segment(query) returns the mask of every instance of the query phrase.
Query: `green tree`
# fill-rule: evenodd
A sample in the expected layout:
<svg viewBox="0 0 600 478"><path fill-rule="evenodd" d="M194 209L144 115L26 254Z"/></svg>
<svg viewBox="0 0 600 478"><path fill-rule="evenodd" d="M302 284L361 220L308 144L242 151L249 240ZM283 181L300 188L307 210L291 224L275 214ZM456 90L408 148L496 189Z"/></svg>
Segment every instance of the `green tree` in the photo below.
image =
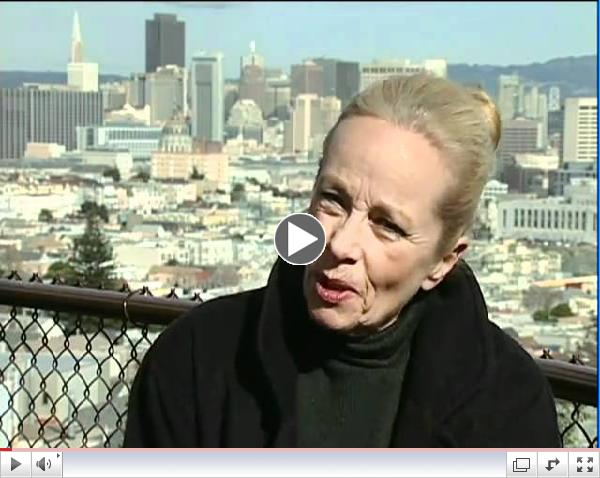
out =
<svg viewBox="0 0 600 478"><path fill-rule="evenodd" d="M557 317L567 317L572 316L574 315L568 304L569 303L561 303L553 307L550 311L550 316Z"/></svg>
<svg viewBox="0 0 600 478"><path fill-rule="evenodd" d="M195 165L193 168L193 170L191 175L191 179L197 180L201 180L204 179L204 174L200 174L197 169Z"/></svg>
<svg viewBox="0 0 600 478"><path fill-rule="evenodd" d="M58 261L51 264L43 278L52 279L56 277L60 278L68 284L72 284L76 282L77 278L77 274L71 263L68 261Z"/></svg>
<svg viewBox="0 0 600 478"><path fill-rule="evenodd" d="M80 211L87 219L92 216L97 216L101 219L106 223L109 220L108 211L105 205L99 205L93 201L86 201L81 205L81 209Z"/></svg>
<svg viewBox="0 0 600 478"><path fill-rule="evenodd" d="M140 171L139 173L134 176L134 179L137 179L142 181L146 183L147 182L148 182L150 178L150 174L148 172L144 171Z"/></svg>
<svg viewBox="0 0 600 478"><path fill-rule="evenodd" d="M107 169L103 172L103 176L106 177L112 177L114 182L119 182L121 178L119 170L115 167L116 168L111 168Z"/></svg>
<svg viewBox="0 0 600 478"><path fill-rule="evenodd" d="M83 286L92 287L97 287L101 284L106 288L112 288L114 284L113 276L114 270L113 251L108 240L104 235L101 226L101 219L100 215L90 214L86 216L86 227L82 236L74 240L73 245L73 254L70 262L77 276L81 281Z"/></svg>
<svg viewBox="0 0 600 478"><path fill-rule="evenodd" d="M52 212L48 209L42 208L44 209L41 209L37 219L41 222L52 222L53 220L53 216Z"/></svg>

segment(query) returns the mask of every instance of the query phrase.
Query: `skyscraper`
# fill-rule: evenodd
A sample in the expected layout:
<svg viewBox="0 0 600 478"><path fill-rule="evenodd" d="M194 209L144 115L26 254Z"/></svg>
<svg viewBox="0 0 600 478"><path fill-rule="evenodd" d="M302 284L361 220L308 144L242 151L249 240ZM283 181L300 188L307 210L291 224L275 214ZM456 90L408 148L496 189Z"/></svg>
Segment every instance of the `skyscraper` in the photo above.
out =
<svg viewBox="0 0 600 478"><path fill-rule="evenodd" d="M223 135L224 115L223 113L224 101L223 58L221 52L211 55L201 53L192 57L191 74L191 99L192 136L198 139L223 142Z"/></svg>
<svg viewBox="0 0 600 478"><path fill-rule="evenodd" d="M264 114L265 112L265 97L266 87L265 62L264 58L256 53L255 42L250 42L250 55L242 56L241 63L239 94L239 99L252 99Z"/></svg>
<svg viewBox="0 0 600 478"><path fill-rule="evenodd" d="M380 60L367 64L361 65L360 70L360 89L363 90L373 83L392 76L408 76L426 72L442 78L447 78L447 62L443 59L427 59L420 63L413 63L408 59L391 59L389 60Z"/></svg>
<svg viewBox="0 0 600 478"><path fill-rule="evenodd" d="M517 114L519 110L520 86L520 78L516 75L500 75L498 85L498 105L501 117L504 120L509 120L514 118Z"/></svg>
<svg viewBox="0 0 600 478"><path fill-rule="evenodd" d="M6 89L0 89L0 158L20 158L24 152L27 142L56 143L66 146L67 151L76 148L76 126L102 125L103 118L102 97L101 92L84 92L70 90L64 86L60 87L43 87L31 86L26 88Z"/></svg>
<svg viewBox="0 0 600 478"><path fill-rule="evenodd" d="M560 86L550 86L548 93L548 111L551 112L560 111L561 107L560 100Z"/></svg>
<svg viewBox="0 0 600 478"><path fill-rule="evenodd" d="M355 62L338 61L336 64L335 77L336 81L335 86L335 95L341 102L341 108L347 106L351 99L359 92L360 84L360 71L359 64Z"/></svg>
<svg viewBox="0 0 600 478"><path fill-rule="evenodd" d="M145 104L150 105L151 119L152 123L163 122L170 120L179 114L185 114L185 96L186 70L175 65L169 65L171 66L159 67L155 73L150 73L146 74L144 96Z"/></svg>
<svg viewBox="0 0 600 478"><path fill-rule="evenodd" d="M67 66L67 71L68 85L77 90L87 92L94 92L98 91L98 80L99 72L98 63L84 62L84 53L82 36L78 13L74 13L71 43L71 52L70 61Z"/></svg>
<svg viewBox="0 0 600 478"><path fill-rule="evenodd" d="M146 72L155 72L158 67L169 65L176 65L181 67L185 67L185 23L182 21L178 21L176 15L168 14L155 14L153 20L146 20Z"/></svg>
<svg viewBox="0 0 600 478"><path fill-rule="evenodd" d="M323 96L324 82L324 78L323 67L312 61L306 61L301 64L292 65L291 70L291 89L292 99L302 94L313 94L319 96Z"/></svg>
<svg viewBox="0 0 600 478"><path fill-rule="evenodd" d="M563 162L569 162L573 161L580 162L593 162L597 161L597 98L592 97L565 98L564 126L563 141Z"/></svg>

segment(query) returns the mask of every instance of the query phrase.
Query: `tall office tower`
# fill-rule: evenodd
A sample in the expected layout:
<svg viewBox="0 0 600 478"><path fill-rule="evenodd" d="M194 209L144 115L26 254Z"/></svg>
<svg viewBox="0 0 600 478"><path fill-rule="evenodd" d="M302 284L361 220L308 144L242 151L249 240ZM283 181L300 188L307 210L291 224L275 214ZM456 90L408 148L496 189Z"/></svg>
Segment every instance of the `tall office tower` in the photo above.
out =
<svg viewBox="0 0 600 478"><path fill-rule="evenodd" d="M560 111L561 107L560 100L560 90L559 86L551 86L548 91L548 111L551 112Z"/></svg>
<svg viewBox="0 0 600 478"><path fill-rule="evenodd" d="M25 150L30 137L31 110L30 105L30 97L29 93L26 89L21 88L17 89L0 89L0 159L17 159L21 158Z"/></svg>
<svg viewBox="0 0 600 478"><path fill-rule="evenodd" d="M224 104L223 56L220 52L212 55L201 53L192 57L191 76L191 102L192 136L197 139L223 142L224 118L223 110Z"/></svg>
<svg viewBox="0 0 600 478"><path fill-rule="evenodd" d="M592 97L565 98L563 145L563 162L593 162L597 161L597 98Z"/></svg>
<svg viewBox="0 0 600 478"><path fill-rule="evenodd" d="M313 94L319 96L323 96L324 82L324 78L323 67L310 60L308 60L300 64L292 65L291 70L291 91L292 99L302 94Z"/></svg>
<svg viewBox="0 0 600 478"><path fill-rule="evenodd" d="M539 121L530 119L519 118L517 119L509 119L503 121L501 138L497 154L497 162L495 172L495 177L500 180L504 169L504 165L513 160L515 154L520 153L532 153L538 151L539 137Z"/></svg>
<svg viewBox="0 0 600 478"><path fill-rule="evenodd" d="M69 86L79 91L90 92L94 92L98 91L98 84L99 68L97 63L85 62L84 57L83 43L78 13L74 13L73 26L71 42L71 52L70 61L67 66L67 77Z"/></svg>
<svg viewBox="0 0 600 478"><path fill-rule="evenodd" d="M229 117L231 109L236 102L240 99L239 94L239 89L240 85L238 80L226 79L224 82L224 118L226 122Z"/></svg>
<svg viewBox="0 0 600 478"><path fill-rule="evenodd" d="M520 86L520 78L516 75L500 75L498 83L498 107L500 111L501 118L504 120L511 120L517 115L519 110Z"/></svg>
<svg viewBox="0 0 600 478"><path fill-rule="evenodd" d="M265 107L264 114L266 118L275 117L281 120L286 120L289 118L289 114L291 102L291 89L289 76L284 75L267 78L267 86L265 98Z"/></svg>
<svg viewBox="0 0 600 478"><path fill-rule="evenodd" d="M341 110L341 103L339 99L335 97L330 97L320 98L313 94L303 94L296 97L294 103L294 109L292 115L291 120L286 122L286 129L285 133L284 146L287 151L294 152L304 152L311 151L318 154L322 151L322 143L325 136L329 130L336 122Z"/></svg>
<svg viewBox="0 0 600 478"><path fill-rule="evenodd" d="M66 146L67 150L76 149L76 127L80 126L101 125L103 120L102 93L74 91L64 86L47 87L31 86L26 88L8 89L0 89L0 158L18 158L22 157L27 142L54 143Z"/></svg>
<svg viewBox="0 0 600 478"><path fill-rule="evenodd" d="M127 103L135 108L139 108L146 105L145 92L146 75L142 73L141 74L133 74L131 75L127 85Z"/></svg>
<svg viewBox="0 0 600 478"><path fill-rule="evenodd" d="M360 84L360 70L359 63L355 62L338 61L336 65L336 74L335 95L341 102L341 109L348 105L351 99L359 92Z"/></svg>
<svg viewBox="0 0 600 478"><path fill-rule="evenodd" d="M177 15L167 14L154 14L153 20L146 20L146 72L155 72L159 66L176 65L180 67L185 67L185 22L177 20Z"/></svg>
<svg viewBox="0 0 600 478"><path fill-rule="evenodd" d="M336 74L336 68L338 63L338 59L326 58L322 57L318 58L314 58L312 61L323 68L323 95L328 96L336 96L336 85L337 81Z"/></svg>
<svg viewBox="0 0 600 478"><path fill-rule="evenodd" d="M266 75L265 74L265 62L264 58L256 53L255 41L250 42L250 54L242 57L240 64L240 72L239 99L251 99L261 110L264 115L265 109Z"/></svg>
<svg viewBox="0 0 600 478"><path fill-rule="evenodd" d="M420 73L426 72L442 78L447 78L447 64L446 60L440 59L430 59L426 60L422 63L413 63L407 59L392 59L388 60L378 60L367 64L361 65L360 72L360 90L363 90L371 84L377 81L385 79L392 76L408 76Z"/></svg>
<svg viewBox="0 0 600 478"><path fill-rule="evenodd" d="M539 94L538 99L538 106L537 108L540 131L539 132L539 139L538 148L545 148L548 144L548 123L549 119L548 114L548 99L547 95L543 94Z"/></svg>
<svg viewBox="0 0 600 478"><path fill-rule="evenodd" d="M144 98L146 104L150 106L151 119L152 123L163 123L181 114L185 114L185 98L186 70L175 65L168 65L170 66L159 67L155 73L150 73L146 74Z"/></svg>

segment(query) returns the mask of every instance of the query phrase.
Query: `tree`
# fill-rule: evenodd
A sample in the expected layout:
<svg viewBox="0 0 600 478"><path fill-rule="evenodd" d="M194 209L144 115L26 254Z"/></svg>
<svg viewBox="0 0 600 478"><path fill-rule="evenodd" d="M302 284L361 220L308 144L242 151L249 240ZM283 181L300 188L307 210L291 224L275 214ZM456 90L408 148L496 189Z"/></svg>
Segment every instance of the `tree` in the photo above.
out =
<svg viewBox="0 0 600 478"><path fill-rule="evenodd" d="M121 178L119 170L115 167L116 168L111 168L107 169L103 172L103 176L106 177L112 177L114 182L119 182Z"/></svg>
<svg viewBox="0 0 600 478"><path fill-rule="evenodd" d="M548 312L562 297L561 292L553 289L532 286L524 295L523 300L523 305L529 310L542 310Z"/></svg>
<svg viewBox="0 0 600 478"><path fill-rule="evenodd" d="M86 221L90 216L97 216L105 222L108 222L109 218L108 215L108 211L105 205L99 205L95 202L91 201L86 201L82 204L80 212L86 217Z"/></svg>
<svg viewBox="0 0 600 478"><path fill-rule="evenodd" d="M77 274L71 263L67 261L58 261L51 264L48 269L44 277L44 278L48 279L52 279L56 277L60 278L68 284L76 283L77 278Z"/></svg>
<svg viewBox="0 0 600 478"><path fill-rule="evenodd" d="M204 179L204 174L200 174L197 169L195 165L193 168L193 170L191 175L191 179L197 180L201 180Z"/></svg>
<svg viewBox="0 0 600 478"><path fill-rule="evenodd" d="M179 262L174 258L172 258L168 260L165 265L170 266L179 266Z"/></svg>
<svg viewBox="0 0 600 478"><path fill-rule="evenodd" d="M53 221L53 216L52 212L48 209L45 209L45 208L40 210L40 212L38 216L38 220L41 222L46 222L48 223Z"/></svg>
<svg viewBox="0 0 600 478"><path fill-rule="evenodd" d="M101 229L100 216L93 214L89 214L86 218L86 227L84 233L81 237L75 239L73 243L73 254L70 262L72 265L77 277L81 280L82 285L89 287L97 287L101 284L106 288L112 288L113 284L113 276L114 268L112 247Z"/></svg>
<svg viewBox="0 0 600 478"><path fill-rule="evenodd" d="M137 175L134 176L134 179L138 179L144 182L144 183L148 182L150 178L150 174L148 172L144 171L140 171Z"/></svg>
<svg viewBox="0 0 600 478"><path fill-rule="evenodd" d="M567 317L572 316L574 315L568 304L569 303L561 303L553 307L550 311L550 316L555 317Z"/></svg>

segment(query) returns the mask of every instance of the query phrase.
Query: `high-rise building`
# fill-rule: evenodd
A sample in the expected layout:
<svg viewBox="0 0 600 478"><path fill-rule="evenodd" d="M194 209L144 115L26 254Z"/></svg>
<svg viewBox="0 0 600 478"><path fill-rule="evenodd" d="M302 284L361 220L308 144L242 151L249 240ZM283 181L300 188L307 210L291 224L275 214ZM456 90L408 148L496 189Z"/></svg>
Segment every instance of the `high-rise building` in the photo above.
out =
<svg viewBox="0 0 600 478"><path fill-rule="evenodd" d="M25 151L27 144L30 140L31 114L31 98L27 89L20 88L18 89L0 89L0 159L16 159L21 158Z"/></svg>
<svg viewBox="0 0 600 478"><path fill-rule="evenodd" d="M290 120L286 122L286 127L284 143L284 147L287 151L294 152L306 152L310 151L318 155L322 150L322 143L325 136L329 130L336 122L341 110L341 103L339 99L335 97L319 97L313 94L306 94L297 96L294 102L294 108Z"/></svg>
<svg viewBox="0 0 600 478"><path fill-rule="evenodd" d="M64 86L55 86L49 87L31 86L26 88L8 89L0 89L0 158L19 158L23 155L27 142L46 143L53 143L64 145L68 151L76 148L76 126L101 125L103 120L102 96L101 92L84 92L71 90Z"/></svg>
<svg viewBox="0 0 600 478"><path fill-rule="evenodd" d="M171 119L180 114L184 114L186 109L185 102L186 70L175 65L168 65L170 66L159 67L155 73L150 73L146 74L144 99L146 104L150 106L151 119L152 123L163 123Z"/></svg>
<svg viewBox="0 0 600 478"><path fill-rule="evenodd" d="M127 87L127 103L133 107L138 108L142 107L146 105L145 94L145 90L146 74L132 74L128 82Z"/></svg>
<svg viewBox="0 0 600 478"><path fill-rule="evenodd" d="M359 92L360 84L360 70L359 63L355 62L338 61L336 65L336 73L335 94L333 95L340 99L342 108L348 105L351 99Z"/></svg>
<svg viewBox="0 0 600 478"><path fill-rule="evenodd" d="M212 55L201 53L192 57L191 76L191 98L192 136L197 139L223 142L223 137L224 113L223 115L224 100L223 57L220 52Z"/></svg>
<svg viewBox="0 0 600 478"><path fill-rule="evenodd" d="M155 72L159 66L176 65L180 67L185 67L185 22L177 20L177 15L167 14L154 14L153 20L146 20L146 72Z"/></svg>
<svg viewBox="0 0 600 478"><path fill-rule="evenodd" d="M291 105L291 88L289 76L283 75L278 77L272 77L267 79L267 86L265 100L265 107L264 114L267 118L271 117L275 117L281 120L287 120L289 117L289 113Z"/></svg>
<svg viewBox="0 0 600 478"><path fill-rule="evenodd" d="M502 120L511 120L519 113L520 83L520 79L518 75L500 75L498 82L498 106Z"/></svg>
<svg viewBox="0 0 600 478"><path fill-rule="evenodd" d="M578 97L574 98L565 98L565 105L563 141L563 161L580 161L584 162L597 161L597 98L593 97Z"/></svg>
<svg viewBox="0 0 600 478"><path fill-rule="evenodd" d="M414 63L407 59L392 59L388 60L379 60L366 64L360 66L360 90L363 90L373 83L393 76L408 76L420 73L426 72L442 78L447 78L447 64L446 60L440 59L429 59L420 64Z"/></svg>
<svg viewBox="0 0 600 478"><path fill-rule="evenodd" d="M296 98L298 95L311 94L319 96L323 96L324 84L324 78L323 67L310 60L307 60L301 64L291 65L291 92L292 98Z"/></svg>
<svg viewBox="0 0 600 478"><path fill-rule="evenodd" d="M78 13L74 13L73 26L71 42L71 52L70 61L67 66L67 78L69 86L77 90L87 92L94 92L98 91L98 84L99 68L97 63L85 62L84 57L83 43Z"/></svg>
<svg viewBox="0 0 600 478"><path fill-rule="evenodd" d="M538 151L538 146L539 124L538 120L520 118L506 120L502 122L502 131L501 138L497 153L497 161L495 173L495 178L502 178L504 166L514 160L514 156L518 153L533 153Z"/></svg>
<svg viewBox="0 0 600 478"><path fill-rule="evenodd" d="M323 68L323 96L336 96L336 85L337 81L336 74L336 68L338 63L338 59L319 57L321 58L314 58L312 61Z"/></svg>
<svg viewBox="0 0 600 478"><path fill-rule="evenodd" d="M243 100L246 99L252 100L261 110L264 114L265 106L266 78L265 71L265 62L264 58L256 53L255 43L253 40L250 44L250 54L241 58L240 69L239 99Z"/></svg>
<svg viewBox="0 0 600 478"><path fill-rule="evenodd" d="M560 90L559 86L551 86L548 91L548 111L551 112L560 111L561 107L560 100Z"/></svg>

